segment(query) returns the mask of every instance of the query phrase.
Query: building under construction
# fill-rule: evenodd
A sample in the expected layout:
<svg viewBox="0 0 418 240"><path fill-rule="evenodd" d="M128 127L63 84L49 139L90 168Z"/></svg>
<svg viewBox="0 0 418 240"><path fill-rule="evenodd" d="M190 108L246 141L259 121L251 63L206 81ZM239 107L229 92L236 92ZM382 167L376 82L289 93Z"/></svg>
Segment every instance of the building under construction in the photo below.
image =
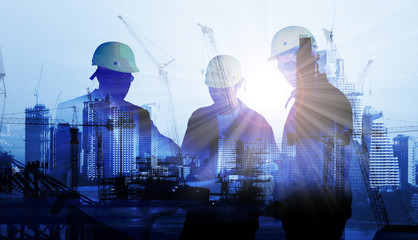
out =
<svg viewBox="0 0 418 240"><path fill-rule="evenodd" d="M39 161L42 165L44 170L47 168L46 165L49 161L49 124L50 120L49 111L45 106L46 105L38 104L31 108L27 108L25 111L25 163L34 162Z"/></svg>
<svg viewBox="0 0 418 240"><path fill-rule="evenodd" d="M129 174L135 169L136 163L135 153L136 154L134 131L134 112L122 110L111 104L109 100L97 100L85 103L83 111L83 122L85 126L83 128L84 160L83 173L86 173L89 179L93 180L97 178L97 168L103 168L103 177L108 178ZM101 126L94 126L111 120L113 124L111 129ZM96 162L103 162L103 166L98 167ZM101 149L97 149L100 145Z"/></svg>
<svg viewBox="0 0 418 240"><path fill-rule="evenodd" d="M365 107L363 117L363 123L365 144L369 150L370 164L370 187L374 188L378 186L382 189L387 188L391 189L394 187L399 187L400 183L399 166L398 159L394 155L391 139L387 135L387 130L384 125L382 112L375 111L369 106Z"/></svg>

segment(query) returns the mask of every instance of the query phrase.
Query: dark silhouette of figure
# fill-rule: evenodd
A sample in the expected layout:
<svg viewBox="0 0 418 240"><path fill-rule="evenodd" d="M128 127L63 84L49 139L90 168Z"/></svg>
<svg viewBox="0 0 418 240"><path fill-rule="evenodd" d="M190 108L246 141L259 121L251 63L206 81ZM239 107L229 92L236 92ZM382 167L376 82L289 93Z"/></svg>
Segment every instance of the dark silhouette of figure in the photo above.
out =
<svg viewBox="0 0 418 240"><path fill-rule="evenodd" d="M233 57L226 55L220 55L211 59L208 65L206 73L206 84L209 88L209 92L214 103L209 106L197 109L190 118L182 145L182 153L204 161L195 173L200 181L200 186L209 188L211 192L219 193L225 197L220 200L192 206L188 208L186 218L180 239L254 239L258 226L259 204L257 200L257 189L251 180L255 175L255 168L261 168L268 163L252 163L240 158L240 150L236 150L236 165L230 168L222 163L220 151L227 148L244 149L244 144L260 142L266 147L277 148L272 129L264 117L248 107L236 97L242 83L240 62ZM227 175L239 175L249 180L242 182L241 191L236 193L235 198L230 197L232 193L228 190ZM265 178L271 180L264 183L268 185L274 183L273 178ZM265 172L268 176L273 173Z"/></svg>
<svg viewBox="0 0 418 240"><path fill-rule="evenodd" d="M188 125L181 148L183 154L188 154L192 157L196 157L203 162L202 167L198 171L199 180L215 179L220 172L217 168L217 156L219 145L219 139L231 139L240 140L245 143L254 143L261 140L268 146L277 147L272 129L270 125L265 118L253 110L247 107L237 96L242 84L241 69L239 62L235 58L225 55L220 55L213 58L209 63L206 74L206 85L208 85L210 95L214 103L209 106L197 109L189 118Z"/></svg>
<svg viewBox="0 0 418 240"><path fill-rule="evenodd" d="M347 157L352 131L352 111L350 103L343 93L328 82L326 75L318 71L316 47L316 42L313 36L307 29L297 26L289 26L277 32L272 41L272 48L270 60L277 60L277 66L285 78L295 89L292 93L292 98L295 97L295 101L286 120L282 142L292 145L296 144L296 158L293 164L295 169L291 174L288 190L288 194L281 203L283 228L286 232L287 239L340 239L347 219L351 217L351 190L346 181L346 161L350 161ZM333 163L337 170L334 176L335 182L325 178L328 171L326 167L332 157L339 159ZM333 147L340 150L335 156L331 154Z"/></svg>
<svg viewBox="0 0 418 240"><path fill-rule="evenodd" d="M91 92L89 97L88 94L60 103L57 109L56 119L63 119L71 123L74 115L73 106L77 108L78 112L76 113L78 120L81 120L80 113L82 113L84 102L97 99L107 100L119 109L126 111L134 111L135 135L136 141L139 146L136 153L136 158L146 155L151 155L151 129L155 129L158 133L159 158L163 158L175 155L178 151L178 146L170 139L160 134L158 130L151 120L148 111L127 101L124 100L129 90L134 77L131 73L139 72L135 62L134 54L128 45L118 42L107 42L99 45L93 56L92 65L98 66L96 70L90 78L92 80L97 77L99 83L99 87Z"/></svg>

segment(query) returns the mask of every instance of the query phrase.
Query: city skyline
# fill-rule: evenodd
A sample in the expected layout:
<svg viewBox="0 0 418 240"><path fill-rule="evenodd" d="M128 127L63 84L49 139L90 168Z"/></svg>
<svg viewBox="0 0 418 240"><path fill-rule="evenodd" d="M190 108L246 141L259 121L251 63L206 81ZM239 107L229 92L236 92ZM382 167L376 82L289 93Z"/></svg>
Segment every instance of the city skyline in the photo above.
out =
<svg viewBox="0 0 418 240"><path fill-rule="evenodd" d="M418 75L410 60L416 54L412 35L409 31L417 20L413 13L418 5L412 1L397 3L370 1L366 3L324 0L316 4L304 1L283 4L279 1L270 1L254 4L247 2L231 2L227 4L214 2L198 5L192 2L185 2L190 10L186 11L175 4L167 2L155 3L143 3L127 2L123 4L69 3L68 9L76 9L77 19L70 20L61 5L44 0L33 6L29 3L4 3L0 17L5 18L4 23L14 21L12 25L1 25L2 36L0 42L6 75L5 82L8 91L5 114L23 113L25 108L35 104L34 92L37 88L39 101L53 111L56 101L61 102L86 92L85 88L95 89L98 83L87 79L92 74L91 59L92 52L98 43L109 40L118 40L129 44L136 53L140 68L127 99L139 105L152 102L163 103L157 71L117 17L121 15L155 44L176 59L174 65L169 66L168 74L175 104L180 141L186 128L187 120L193 110L199 106L208 105L211 101L203 82L201 70L205 68L208 60L202 33L196 23L204 24L213 29L219 53L227 53L235 56L241 60L246 80L246 92L239 93L245 102L265 117L272 126L276 139L280 142L284 119L288 110L284 108L290 88L277 70L274 63L267 61L271 39L276 31L286 25L296 24L305 26L313 32L322 50L328 46L322 30L333 28L334 40L340 55L345 61L345 72L350 82L355 82L368 60L374 59L370 75L365 83L365 89L372 89L372 105L385 113L387 127L393 127L418 124L418 117L412 110L416 97L413 79ZM68 33L78 36L76 51L68 51ZM96 27L99 20L108 26L106 33ZM43 8L52 9L44 16L33 14ZM238 7L248 18L230 11L234 6ZM88 14L92 8L99 13L94 21ZM13 132L22 132L23 126L11 125ZM46 31L39 28L44 25L56 31ZM160 20L156 29L152 23L155 18ZM299 11L305 13L303 17L290 13ZM136 16L135 7L140 11L141 20ZM184 16L176 21L169 20L178 15ZM356 12L356 21L351 18L350 12ZM160 131L164 134L169 131L163 127ZM107 9L105 5L112 5L114 9ZM190 42L189 47L183 47L185 42ZM22 159L22 152L15 151ZM22 75L22 65L26 69ZM157 61L166 61L164 57ZM281 13L276 15L274 9ZM24 115L7 115L20 117ZM26 88L18 88L23 84ZM73 28L82 25L86 27Z"/></svg>

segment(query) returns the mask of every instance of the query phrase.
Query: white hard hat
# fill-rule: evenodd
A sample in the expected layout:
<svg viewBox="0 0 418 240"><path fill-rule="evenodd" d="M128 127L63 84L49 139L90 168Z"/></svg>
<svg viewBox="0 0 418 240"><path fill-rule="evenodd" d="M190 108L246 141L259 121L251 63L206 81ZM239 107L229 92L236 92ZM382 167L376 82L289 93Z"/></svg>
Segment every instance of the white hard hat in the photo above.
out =
<svg viewBox="0 0 418 240"><path fill-rule="evenodd" d="M102 44L95 50L92 61L92 65L95 65L107 68L108 69L119 72L130 73L138 72L139 71L136 65L134 56L133 52L129 46L125 44L118 42L107 42Z"/></svg>
<svg viewBox="0 0 418 240"><path fill-rule="evenodd" d="M228 88L233 86L238 83L242 79L241 70L241 66L238 60L232 56L226 55L218 55L211 59L208 65L206 72L206 77L205 82L207 86L214 88Z"/></svg>
<svg viewBox="0 0 418 240"><path fill-rule="evenodd" d="M279 54L299 46L299 39L302 37L312 37L312 46L318 46L313 35L309 30L303 27L297 26L289 26L282 29L275 34L271 43L271 54L268 60L270 61L275 59L275 57Z"/></svg>

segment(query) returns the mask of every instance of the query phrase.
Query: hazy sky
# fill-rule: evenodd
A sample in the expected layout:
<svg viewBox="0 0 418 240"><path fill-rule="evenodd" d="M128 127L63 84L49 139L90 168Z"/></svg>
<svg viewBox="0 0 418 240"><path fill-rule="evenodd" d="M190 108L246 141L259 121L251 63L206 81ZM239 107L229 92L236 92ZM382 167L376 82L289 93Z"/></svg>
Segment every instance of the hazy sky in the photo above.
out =
<svg viewBox="0 0 418 240"><path fill-rule="evenodd" d="M357 81L359 74L370 58L374 60L365 87L373 93L367 102L384 113L386 125L390 127L410 125L418 125L418 114L415 105L418 101L418 68L415 60L418 55L418 15L418 2L413 0L394 1L390 0L361 0L339 1L334 0L302 1L261 0L257 1L196 0L178 1L172 0L146 1L142 0L122 1L93 0L89 1L39 1L19 0L11 1L1 0L0 5L0 42L6 75L7 96L5 114L20 113L35 104L34 92L37 87L42 65L44 65L39 91L39 102L50 108L54 107L60 92L59 102L86 94L86 88L92 89L98 86L97 80L91 82L89 78L96 68L90 65L92 56L97 46L106 41L119 41L131 45L141 72L137 73L126 100L138 105L154 102L163 104L166 98L160 94L161 90L157 69L117 17L121 15L142 34L175 60L167 69L175 107L180 145L190 114L198 108L212 103L200 69L205 69L209 59L202 33L197 24L201 23L213 28L219 54L230 54L241 61L243 74L247 81L246 92L242 91L241 96L245 103L263 115L273 127L277 142L281 141L282 130L287 111L284 106L291 89L276 67L276 63L267 61L270 51L271 39L278 30L289 25L299 25L307 27L315 36L320 48L327 48L323 28L334 28L334 39L341 57L345 60L345 70L350 81ZM164 63L168 58L155 51L157 61ZM162 133L170 135L162 119L159 123ZM21 115L5 115L11 117L25 117ZM25 126L16 126L12 130L21 129Z"/></svg>

